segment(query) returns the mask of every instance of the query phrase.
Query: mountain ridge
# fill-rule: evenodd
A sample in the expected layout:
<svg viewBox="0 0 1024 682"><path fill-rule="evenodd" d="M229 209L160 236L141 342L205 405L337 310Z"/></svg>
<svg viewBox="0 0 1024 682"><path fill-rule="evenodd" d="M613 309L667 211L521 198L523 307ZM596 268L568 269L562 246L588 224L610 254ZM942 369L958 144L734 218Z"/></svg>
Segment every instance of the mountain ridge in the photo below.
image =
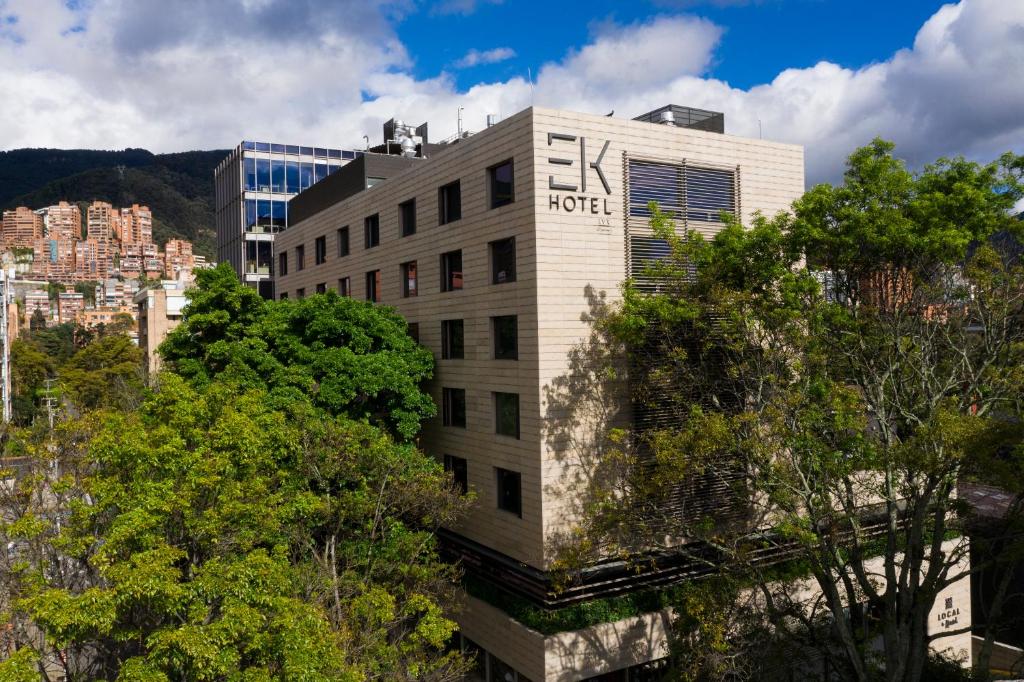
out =
<svg viewBox="0 0 1024 682"><path fill-rule="evenodd" d="M95 200L105 201L117 206L129 206L134 203L150 206L154 217L154 240L161 244L171 237L192 240L196 252L213 260L215 251L213 170L231 150L198 150L154 155L146 149L130 148L121 151L27 148L0 152L0 210L23 206L41 208L63 200L73 203L88 204Z"/></svg>

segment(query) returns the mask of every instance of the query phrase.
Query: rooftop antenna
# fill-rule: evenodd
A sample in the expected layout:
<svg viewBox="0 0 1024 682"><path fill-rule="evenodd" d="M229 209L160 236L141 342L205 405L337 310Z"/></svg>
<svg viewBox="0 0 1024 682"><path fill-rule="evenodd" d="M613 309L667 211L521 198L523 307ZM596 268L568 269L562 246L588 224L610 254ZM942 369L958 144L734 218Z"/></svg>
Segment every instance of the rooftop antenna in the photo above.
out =
<svg viewBox="0 0 1024 682"><path fill-rule="evenodd" d="M364 134L363 138L365 142L365 149L369 151L369 136Z"/></svg>
<svg viewBox="0 0 1024 682"><path fill-rule="evenodd" d="M461 106L458 108L457 121L457 127L458 137L460 140L463 136L463 118L462 113L465 108Z"/></svg>
<svg viewBox="0 0 1024 682"><path fill-rule="evenodd" d="M763 139L762 122L760 118L758 118L759 132L759 139Z"/></svg>

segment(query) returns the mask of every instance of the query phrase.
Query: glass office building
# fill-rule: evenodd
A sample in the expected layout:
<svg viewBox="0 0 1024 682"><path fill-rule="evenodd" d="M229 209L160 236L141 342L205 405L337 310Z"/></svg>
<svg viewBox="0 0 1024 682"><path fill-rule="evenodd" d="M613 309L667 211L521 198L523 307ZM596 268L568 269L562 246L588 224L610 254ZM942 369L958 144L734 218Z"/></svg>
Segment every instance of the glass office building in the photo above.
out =
<svg viewBox="0 0 1024 682"><path fill-rule="evenodd" d="M215 202L218 261L230 263L242 281L259 289L264 297L273 297L274 238L288 226L288 202L291 197L335 172L342 166L363 153L357 151L252 141L243 141L215 169Z"/></svg>

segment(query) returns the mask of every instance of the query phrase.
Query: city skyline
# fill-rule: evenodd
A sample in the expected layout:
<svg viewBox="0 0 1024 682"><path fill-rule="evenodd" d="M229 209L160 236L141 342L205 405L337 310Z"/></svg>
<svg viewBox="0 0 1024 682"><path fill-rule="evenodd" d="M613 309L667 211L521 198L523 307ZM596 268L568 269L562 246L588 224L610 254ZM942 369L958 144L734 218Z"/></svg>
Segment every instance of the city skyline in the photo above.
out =
<svg viewBox="0 0 1024 682"><path fill-rule="evenodd" d="M291 139L297 130L320 143L352 148L390 117L430 121L438 140L455 131L460 107L467 129L481 130L487 115L507 116L532 104L630 118L663 101L731 113L729 133L806 145L809 183L838 180L847 151L882 135L897 142L897 151L915 167L940 156L960 153L978 160L1021 148L1024 95L1009 77L1024 61L1024 4L989 0L907 3L895 8L878 2L858 3L857 12L836 2L657 1L626 6L612 2L571 3L555 18L514 3L453 1L432 4L229 2L208 6L176 3L177 12L152 3L78 2L7 0L0 4L0 77L9 90L25 92L37 111L8 111L1 115L0 148L32 146L143 147L161 151L229 146L239 139ZM73 94L80 105L72 109L44 106L55 90ZM247 41L274 49L246 49ZM870 30L871 42L856 38Z"/></svg>

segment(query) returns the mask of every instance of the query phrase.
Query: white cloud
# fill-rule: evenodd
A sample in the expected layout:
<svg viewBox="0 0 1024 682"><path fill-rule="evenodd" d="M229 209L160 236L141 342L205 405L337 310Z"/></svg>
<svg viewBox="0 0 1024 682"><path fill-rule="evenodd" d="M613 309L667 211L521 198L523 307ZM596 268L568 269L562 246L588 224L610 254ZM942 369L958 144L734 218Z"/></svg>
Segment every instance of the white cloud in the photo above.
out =
<svg viewBox="0 0 1024 682"><path fill-rule="evenodd" d="M466 15L474 13L480 4L502 4L503 0L442 0L434 4L431 10L432 14L459 14Z"/></svg>
<svg viewBox="0 0 1024 682"><path fill-rule="evenodd" d="M458 60L454 64L456 68L470 68L475 66L496 63L510 59L516 56L516 52L512 48L504 47L499 47L488 50L480 51L471 48L463 57Z"/></svg>
<svg viewBox="0 0 1024 682"><path fill-rule="evenodd" d="M411 76L410 57L392 29L396 17L412 10L410 0L365 2L358 0L183 0L170 4L154 0L94 0L72 10L59 0L0 0L0 14L19 17L0 34L0 89L20 95L0 110L0 146L111 147L138 146L160 151L233 146L241 139L271 139L300 144L360 146L363 133L378 140L381 122L393 116L416 122L429 121L435 140L455 131L458 107L463 106L469 129L482 129L486 114L509 115L532 103L621 116L636 115L670 102L725 112L727 132L744 135L763 137L806 145L809 181L836 180L848 153L877 135L895 140L899 153L916 165L953 153L987 161L1006 150L1024 151L1024 3L1001 0L967 0L943 7L921 27L913 46L863 68L849 69L828 62L781 72L768 83L744 90L707 76L724 30L710 21L686 16L665 16L630 25L603 24L583 45L534 70L534 84L521 77L460 90L448 73L424 80Z"/></svg>

